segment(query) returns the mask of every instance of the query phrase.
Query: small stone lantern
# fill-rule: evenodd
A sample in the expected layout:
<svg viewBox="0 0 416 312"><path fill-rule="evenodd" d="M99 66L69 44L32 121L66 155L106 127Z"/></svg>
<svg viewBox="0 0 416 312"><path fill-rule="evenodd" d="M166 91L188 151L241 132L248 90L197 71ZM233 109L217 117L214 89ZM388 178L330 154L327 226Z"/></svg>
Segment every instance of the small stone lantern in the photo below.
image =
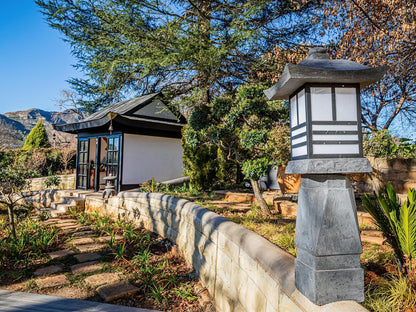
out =
<svg viewBox="0 0 416 312"><path fill-rule="evenodd" d="M386 67L371 68L348 60L330 60L325 48L314 48L309 51L309 57L297 65L287 64L278 83L264 92L270 100L288 99L290 104L291 160L286 169L287 174L301 174L301 187L299 191L295 243L297 247L297 257L295 261L295 279L296 287L315 304L321 305L335 301L352 300L360 302L364 301L364 275L360 265L361 244L357 218L354 193L346 173L365 173L373 171L369 162L362 154L362 142L360 89L382 78L386 71Z"/></svg>

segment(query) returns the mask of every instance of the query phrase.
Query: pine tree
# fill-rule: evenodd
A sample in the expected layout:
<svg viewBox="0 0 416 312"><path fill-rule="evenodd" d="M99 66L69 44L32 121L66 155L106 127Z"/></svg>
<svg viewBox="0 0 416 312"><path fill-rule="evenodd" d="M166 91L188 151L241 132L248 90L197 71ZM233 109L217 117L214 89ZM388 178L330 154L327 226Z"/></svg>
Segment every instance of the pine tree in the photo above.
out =
<svg viewBox="0 0 416 312"><path fill-rule="evenodd" d="M62 32L78 60L77 68L87 74L87 79L70 79L74 89L81 95L91 99L82 103L90 111L122 99L125 95L144 94L162 90L167 99L182 99L182 105L191 106L209 102L218 95L235 91L243 83L256 79L256 75L267 62L266 53L271 52L277 46L286 49L291 48L301 42L310 42L313 29L308 15L321 2L317 0L284 0L280 1L262 0L212 0L179 1L157 0L128 1L108 0L36 0L50 26Z"/></svg>
<svg viewBox="0 0 416 312"><path fill-rule="evenodd" d="M30 149L49 147L49 145L48 136L45 128L41 120L38 120L37 124L35 126L30 132L25 141L23 148L27 150Z"/></svg>

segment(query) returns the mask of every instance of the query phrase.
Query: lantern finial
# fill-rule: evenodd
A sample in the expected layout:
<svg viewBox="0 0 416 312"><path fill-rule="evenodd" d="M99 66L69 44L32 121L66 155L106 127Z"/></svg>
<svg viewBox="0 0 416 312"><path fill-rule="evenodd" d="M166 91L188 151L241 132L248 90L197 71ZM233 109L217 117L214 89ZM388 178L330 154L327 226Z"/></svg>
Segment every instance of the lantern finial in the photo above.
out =
<svg viewBox="0 0 416 312"><path fill-rule="evenodd" d="M308 58L311 59L330 59L329 53L328 55L327 52L327 48L323 47L314 47L316 48L311 48L308 53Z"/></svg>

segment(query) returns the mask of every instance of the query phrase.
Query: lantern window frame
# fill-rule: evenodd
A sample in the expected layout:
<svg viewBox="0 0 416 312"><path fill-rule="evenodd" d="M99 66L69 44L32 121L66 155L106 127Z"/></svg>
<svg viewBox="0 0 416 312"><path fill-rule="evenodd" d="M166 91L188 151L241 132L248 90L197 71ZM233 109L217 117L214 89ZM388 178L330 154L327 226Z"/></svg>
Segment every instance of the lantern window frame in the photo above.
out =
<svg viewBox="0 0 416 312"><path fill-rule="evenodd" d="M361 111L360 94L360 84L356 83L305 83L289 96L289 103L290 121L292 121L292 116L291 101L294 96L296 99L296 105L297 121L299 121L299 112L298 93L304 89L305 97L306 121L293 127L290 122L291 142L291 160L306 159L329 158L356 158L363 157L362 136ZM332 120L320 121L312 121L311 87L331 88L331 98ZM336 95L335 88L354 88L356 91L356 121L340 121L336 120ZM323 154L313 154L313 144L326 145L358 145L358 153L344 154L345 153ZM313 140L313 135L356 135L358 140ZM313 125L318 126L345 126L346 129L349 126L355 126L356 130L313 130ZM306 155L294 156L293 151L294 148L304 148L306 145ZM292 145L293 141L304 137L306 134L306 141ZM305 127L306 131L300 130Z"/></svg>

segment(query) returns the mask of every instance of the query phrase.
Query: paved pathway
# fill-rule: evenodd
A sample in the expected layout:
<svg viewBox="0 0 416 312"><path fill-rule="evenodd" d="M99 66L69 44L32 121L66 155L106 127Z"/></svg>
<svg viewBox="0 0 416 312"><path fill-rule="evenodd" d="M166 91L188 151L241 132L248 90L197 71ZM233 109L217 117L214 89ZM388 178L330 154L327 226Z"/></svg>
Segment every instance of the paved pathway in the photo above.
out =
<svg viewBox="0 0 416 312"><path fill-rule="evenodd" d="M115 305L74 299L70 299L59 297L26 293L9 291L0 289L0 311L15 312L93 312L157 312L157 311L145 309L126 307Z"/></svg>
<svg viewBox="0 0 416 312"><path fill-rule="evenodd" d="M142 312L151 310L118 306L89 301L78 300L99 296L106 302L110 302L118 298L127 297L139 291L137 287L124 280L122 272L103 272L102 259L109 252L107 248L110 236L99 237L90 226L82 226L75 220L71 219L51 218L46 221L47 224L55 225L65 236L66 242L61 250L53 251L48 254L52 262L37 269L33 274L33 281L39 291L46 295L18 292L27 289L27 282L20 283L7 287L8 290L0 290L0 311L40 311L44 312L61 311L105 311L118 312L131 311ZM119 235L115 235L114 239L119 241L123 237ZM71 280L77 280L76 284L71 284Z"/></svg>

